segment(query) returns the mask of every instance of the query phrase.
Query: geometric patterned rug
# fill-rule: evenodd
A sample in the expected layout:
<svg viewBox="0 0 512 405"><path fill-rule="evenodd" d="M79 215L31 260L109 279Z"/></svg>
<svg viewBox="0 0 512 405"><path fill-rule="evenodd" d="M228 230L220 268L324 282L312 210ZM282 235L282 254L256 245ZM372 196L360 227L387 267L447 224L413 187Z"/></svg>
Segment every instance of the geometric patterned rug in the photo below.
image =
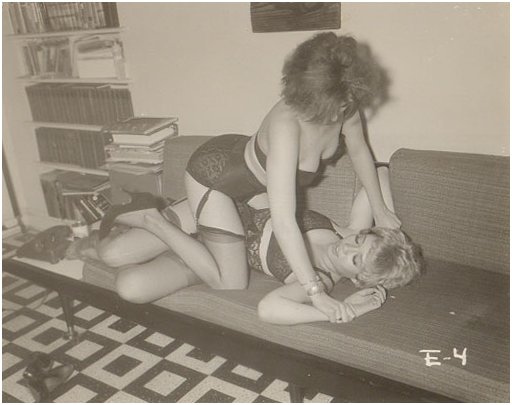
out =
<svg viewBox="0 0 512 405"><path fill-rule="evenodd" d="M2 340L2 402L34 402L34 398L24 383L22 375L29 352L39 351L49 354L57 363L74 364L75 372L67 382L57 388L52 395L53 402L81 403L86 402L110 402L125 403L148 402L200 403L209 402L225 403L234 402L289 402L288 384L223 358L200 350L184 342L161 334L75 300L75 326L80 335L78 343L64 339L66 325L57 294L20 278L3 273ZM317 392L307 392L305 402L345 402L341 399Z"/></svg>

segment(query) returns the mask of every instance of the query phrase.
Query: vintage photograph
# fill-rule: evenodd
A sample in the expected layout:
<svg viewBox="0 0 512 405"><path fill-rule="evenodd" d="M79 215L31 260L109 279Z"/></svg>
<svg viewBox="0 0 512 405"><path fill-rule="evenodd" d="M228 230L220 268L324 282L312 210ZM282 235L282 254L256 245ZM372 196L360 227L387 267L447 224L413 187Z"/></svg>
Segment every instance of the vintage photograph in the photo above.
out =
<svg viewBox="0 0 512 405"><path fill-rule="evenodd" d="M2 402L133 403L458 402L507 404L510 400L510 54L510 3L384 2L2 2L3 125Z"/></svg>

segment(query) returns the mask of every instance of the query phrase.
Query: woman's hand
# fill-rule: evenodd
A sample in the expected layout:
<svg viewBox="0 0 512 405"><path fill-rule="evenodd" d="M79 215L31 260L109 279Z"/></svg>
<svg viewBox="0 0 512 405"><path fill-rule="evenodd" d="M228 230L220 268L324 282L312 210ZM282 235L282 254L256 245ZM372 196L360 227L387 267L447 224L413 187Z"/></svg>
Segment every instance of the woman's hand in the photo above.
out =
<svg viewBox="0 0 512 405"><path fill-rule="evenodd" d="M334 299L325 293L316 294L310 297L313 305L316 309L326 315L330 323L337 323L348 322L354 319L357 315L351 305L340 302Z"/></svg>
<svg viewBox="0 0 512 405"><path fill-rule="evenodd" d="M379 227L389 228L393 229L400 228L401 222L395 213L391 211L385 206L382 211L374 214L375 221L375 225Z"/></svg>
<svg viewBox="0 0 512 405"><path fill-rule="evenodd" d="M376 309L380 308L386 300L386 291L381 285L376 287L363 289L351 295L344 300L344 303L350 306L358 317L366 313Z"/></svg>

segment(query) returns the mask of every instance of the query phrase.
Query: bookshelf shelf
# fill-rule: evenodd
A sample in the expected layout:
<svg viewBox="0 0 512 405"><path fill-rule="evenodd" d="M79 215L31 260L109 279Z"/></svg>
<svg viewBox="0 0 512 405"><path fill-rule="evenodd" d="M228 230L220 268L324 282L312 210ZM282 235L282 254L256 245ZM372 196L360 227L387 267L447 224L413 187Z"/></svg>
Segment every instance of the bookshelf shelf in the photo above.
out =
<svg viewBox="0 0 512 405"><path fill-rule="evenodd" d="M131 83L131 79L106 78L42 78L23 76L18 78L19 81L30 83L81 83L120 84L127 84Z"/></svg>
<svg viewBox="0 0 512 405"><path fill-rule="evenodd" d="M66 171L70 171L91 174L105 176L109 176L108 170L98 169L93 169L72 165L61 163L38 161L37 163L43 166Z"/></svg>
<svg viewBox="0 0 512 405"><path fill-rule="evenodd" d="M125 27L115 27L111 28L96 29L86 30L82 30L60 31L37 33L19 34L10 34L5 37L15 40L22 40L39 38L56 37L62 36L63 37L72 37L92 35L111 34L119 33L125 31Z"/></svg>
<svg viewBox="0 0 512 405"><path fill-rule="evenodd" d="M30 121L26 121L26 124L36 127L59 128L68 129L83 130L99 132L102 128L102 126L97 125L75 124L71 123L51 122Z"/></svg>

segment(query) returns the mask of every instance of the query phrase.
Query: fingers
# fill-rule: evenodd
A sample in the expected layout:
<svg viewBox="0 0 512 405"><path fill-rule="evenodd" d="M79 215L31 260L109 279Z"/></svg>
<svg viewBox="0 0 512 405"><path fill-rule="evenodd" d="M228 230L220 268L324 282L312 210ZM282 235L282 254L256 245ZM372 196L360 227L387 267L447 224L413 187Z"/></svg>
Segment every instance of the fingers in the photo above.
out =
<svg viewBox="0 0 512 405"><path fill-rule="evenodd" d="M379 285L376 288L376 295L379 299L381 303L384 303L386 300L387 296L387 292L385 288Z"/></svg>
<svg viewBox="0 0 512 405"><path fill-rule="evenodd" d="M352 321L356 316L355 310L351 304L340 303L338 307L338 311L339 315L337 318L336 322L339 323L344 323Z"/></svg>

